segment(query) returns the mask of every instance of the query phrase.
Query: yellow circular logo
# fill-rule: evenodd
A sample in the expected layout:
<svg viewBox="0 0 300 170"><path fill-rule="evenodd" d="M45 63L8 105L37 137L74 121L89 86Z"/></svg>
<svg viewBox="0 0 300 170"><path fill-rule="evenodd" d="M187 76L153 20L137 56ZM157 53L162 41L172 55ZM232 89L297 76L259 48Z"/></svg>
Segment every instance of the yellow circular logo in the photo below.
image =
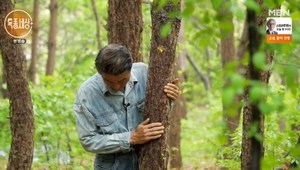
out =
<svg viewBox="0 0 300 170"><path fill-rule="evenodd" d="M23 10L13 10L5 17L4 24L5 29L7 33L11 36L15 38L22 38L26 36L30 33L33 24L31 16L25 11Z"/></svg>

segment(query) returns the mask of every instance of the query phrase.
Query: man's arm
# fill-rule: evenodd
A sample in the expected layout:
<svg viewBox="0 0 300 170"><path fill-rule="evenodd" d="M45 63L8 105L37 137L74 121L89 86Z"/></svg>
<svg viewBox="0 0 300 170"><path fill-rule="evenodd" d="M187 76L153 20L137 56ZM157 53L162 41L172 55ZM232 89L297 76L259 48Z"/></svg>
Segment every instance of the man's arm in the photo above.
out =
<svg viewBox="0 0 300 170"><path fill-rule="evenodd" d="M149 117L148 119L147 119L143 122L139 124L136 130L131 133L130 142L131 145L140 144L146 143L147 142L151 140L157 139L157 138L161 137L164 132L164 126L159 122L153 123L149 123L150 121ZM164 91L169 98L173 101L177 99L179 93L179 89L177 85L177 84L179 81L180 80L176 78L176 79L171 82L173 83L169 83L164 87Z"/></svg>
<svg viewBox="0 0 300 170"><path fill-rule="evenodd" d="M100 154L105 154L123 152L127 152L131 150L130 144L130 140L131 132L118 133L114 134L101 134L97 132L96 121L90 112L86 109L84 105L74 103L74 109L76 116L76 125L78 133L79 139L82 145L87 151Z"/></svg>

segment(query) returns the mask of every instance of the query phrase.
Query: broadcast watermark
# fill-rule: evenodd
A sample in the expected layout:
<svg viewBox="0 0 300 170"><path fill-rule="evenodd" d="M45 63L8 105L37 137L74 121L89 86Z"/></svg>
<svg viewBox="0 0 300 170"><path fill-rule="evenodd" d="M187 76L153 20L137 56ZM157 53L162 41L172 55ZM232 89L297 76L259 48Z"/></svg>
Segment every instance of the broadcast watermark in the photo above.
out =
<svg viewBox="0 0 300 170"><path fill-rule="evenodd" d="M285 10L275 9L273 10L269 10L269 16L266 21L266 39L267 43L291 43L292 41L292 20L290 16L290 12L289 10Z"/></svg>
<svg viewBox="0 0 300 170"><path fill-rule="evenodd" d="M26 39L23 38L25 37L31 32L33 23L31 16L25 11L23 10L14 10L7 14L4 21L4 26L7 33L14 38L12 41L12 43L17 44L24 44L26 43Z"/></svg>

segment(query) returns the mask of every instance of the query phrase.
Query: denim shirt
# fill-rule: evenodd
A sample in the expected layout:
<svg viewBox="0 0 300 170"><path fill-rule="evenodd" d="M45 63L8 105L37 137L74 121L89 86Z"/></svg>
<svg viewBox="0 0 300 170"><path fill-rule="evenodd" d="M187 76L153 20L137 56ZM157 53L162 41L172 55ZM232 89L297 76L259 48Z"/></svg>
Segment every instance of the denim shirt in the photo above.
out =
<svg viewBox="0 0 300 170"><path fill-rule="evenodd" d="M76 119L76 126L80 142L85 149L90 152L96 153L95 165L95 169L125 169L138 169L137 164L137 157L133 150L134 150L130 144L130 139L131 131L135 130L139 123L143 121L145 98L147 79L147 65L140 63L134 63L132 67L130 79L126 85L125 92L117 91L112 90L106 86L100 74L98 73L94 75L84 82L80 87L75 101L74 108Z"/></svg>

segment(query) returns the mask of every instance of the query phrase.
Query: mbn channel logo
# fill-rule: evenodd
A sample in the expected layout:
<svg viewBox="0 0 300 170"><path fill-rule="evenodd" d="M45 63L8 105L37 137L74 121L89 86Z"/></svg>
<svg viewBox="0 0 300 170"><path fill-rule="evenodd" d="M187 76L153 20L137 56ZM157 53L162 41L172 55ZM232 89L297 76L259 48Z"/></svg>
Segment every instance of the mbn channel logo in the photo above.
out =
<svg viewBox="0 0 300 170"><path fill-rule="evenodd" d="M289 10L275 9L273 10L269 10L268 16L269 16L266 21L266 39L267 43L291 43L292 41L292 20L290 16L290 12Z"/></svg>
<svg viewBox="0 0 300 170"><path fill-rule="evenodd" d="M4 25L6 32L11 36L15 38L13 40L12 38L12 43L17 44L24 44L26 43L26 39L23 39L30 33L33 24L31 16L25 11L23 10L14 10L7 14L4 21Z"/></svg>

